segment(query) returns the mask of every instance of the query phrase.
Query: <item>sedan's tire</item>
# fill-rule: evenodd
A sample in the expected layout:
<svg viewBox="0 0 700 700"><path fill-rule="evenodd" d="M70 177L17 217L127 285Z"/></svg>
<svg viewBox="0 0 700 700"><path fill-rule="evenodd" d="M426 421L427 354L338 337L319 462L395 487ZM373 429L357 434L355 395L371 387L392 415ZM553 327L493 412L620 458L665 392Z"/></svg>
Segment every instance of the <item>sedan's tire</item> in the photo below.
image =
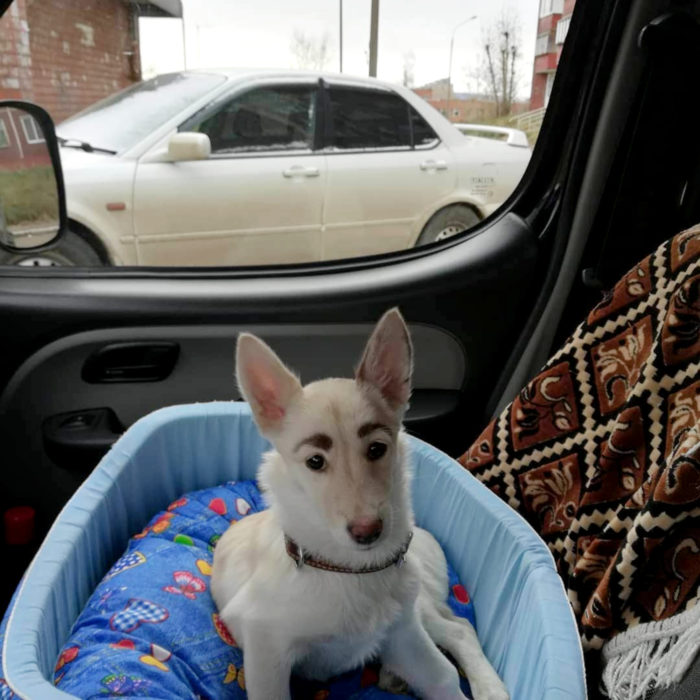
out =
<svg viewBox="0 0 700 700"><path fill-rule="evenodd" d="M428 222L416 242L416 246L424 245L445 239L471 228L477 224L481 219L477 212L468 205L459 204L448 206L437 212Z"/></svg>
<svg viewBox="0 0 700 700"><path fill-rule="evenodd" d="M0 249L0 265L10 265L36 267L62 267L66 266L89 267L100 267L105 265L95 249L79 235L72 231L65 231L58 241L40 250L29 250L25 252L11 251Z"/></svg>

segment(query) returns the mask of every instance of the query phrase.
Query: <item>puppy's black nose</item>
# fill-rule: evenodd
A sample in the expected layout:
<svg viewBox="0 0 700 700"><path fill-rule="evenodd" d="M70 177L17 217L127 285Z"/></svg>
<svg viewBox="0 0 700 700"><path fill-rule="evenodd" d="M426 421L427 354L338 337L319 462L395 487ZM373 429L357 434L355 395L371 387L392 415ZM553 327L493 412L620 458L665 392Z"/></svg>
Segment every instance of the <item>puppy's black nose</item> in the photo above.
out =
<svg viewBox="0 0 700 700"><path fill-rule="evenodd" d="M347 528L349 533L353 540L360 544L370 544L376 541L381 534L383 527L383 523L381 519L365 518L360 518L348 524Z"/></svg>

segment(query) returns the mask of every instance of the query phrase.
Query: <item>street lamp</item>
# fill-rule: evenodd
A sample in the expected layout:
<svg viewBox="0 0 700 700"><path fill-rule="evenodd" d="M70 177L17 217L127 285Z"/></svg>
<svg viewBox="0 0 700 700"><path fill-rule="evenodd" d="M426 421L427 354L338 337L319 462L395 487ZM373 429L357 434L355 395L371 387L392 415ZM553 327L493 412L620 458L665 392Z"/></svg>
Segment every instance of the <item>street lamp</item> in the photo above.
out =
<svg viewBox="0 0 700 700"><path fill-rule="evenodd" d="M449 60L448 81L447 116L450 120L450 107L452 92L451 76L452 72L453 51L455 35L458 29L468 23L478 18L476 15L474 15L455 26L452 33L450 45Z"/></svg>

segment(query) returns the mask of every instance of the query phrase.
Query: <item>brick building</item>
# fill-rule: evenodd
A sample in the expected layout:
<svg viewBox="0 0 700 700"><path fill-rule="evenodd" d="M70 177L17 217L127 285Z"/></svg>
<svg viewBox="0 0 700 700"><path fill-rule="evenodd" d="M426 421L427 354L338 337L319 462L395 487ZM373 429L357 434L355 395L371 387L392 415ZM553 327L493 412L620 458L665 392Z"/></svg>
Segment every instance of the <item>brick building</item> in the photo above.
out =
<svg viewBox="0 0 700 700"><path fill-rule="evenodd" d="M576 0L540 0L537 37L536 43L530 106L531 110L539 109L547 105L563 45L566 37Z"/></svg>
<svg viewBox="0 0 700 700"><path fill-rule="evenodd" d="M50 165L51 159L40 128L31 115L7 108L0 108L0 171L15 171L27 168Z"/></svg>
<svg viewBox="0 0 700 700"><path fill-rule="evenodd" d="M496 103L486 95L467 93L454 93L447 79L442 79L414 89L414 92L425 100L450 120L455 123L478 122L491 119L496 116Z"/></svg>
<svg viewBox="0 0 700 700"><path fill-rule="evenodd" d="M138 39L138 16L182 17L180 0L153 0L149 2L120 0L15 0L0 21L0 99L20 99L35 102L48 110L56 123L89 105L140 79L140 65Z"/></svg>
<svg viewBox="0 0 700 700"><path fill-rule="evenodd" d="M489 95L478 93L454 93L447 79L442 79L414 89L412 90L454 123L490 123L497 117L497 104ZM517 114L527 109L527 102L514 102L511 106L511 114Z"/></svg>

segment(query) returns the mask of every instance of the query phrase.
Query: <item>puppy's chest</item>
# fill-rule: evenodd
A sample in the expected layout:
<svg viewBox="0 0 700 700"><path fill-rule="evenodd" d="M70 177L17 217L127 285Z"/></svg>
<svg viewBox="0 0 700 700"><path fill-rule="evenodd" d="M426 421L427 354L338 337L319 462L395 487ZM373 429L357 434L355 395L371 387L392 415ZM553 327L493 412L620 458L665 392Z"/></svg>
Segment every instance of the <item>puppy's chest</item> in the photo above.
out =
<svg viewBox="0 0 700 700"><path fill-rule="evenodd" d="M294 666L295 673L308 679L315 680L324 680L361 666L369 659L377 655L381 647L385 634L370 635L364 634L356 637L334 637L324 638L304 645Z"/></svg>
<svg viewBox="0 0 700 700"><path fill-rule="evenodd" d="M365 593L360 595L356 592L344 599L335 601L335 607L320 607L313 621L300 636L297 651L296 671L303 676L314 679L324 679L357 667L375 655L380 649L389 629L401 615L405 603L391 594L379 595L374 599Z"/></svg>

